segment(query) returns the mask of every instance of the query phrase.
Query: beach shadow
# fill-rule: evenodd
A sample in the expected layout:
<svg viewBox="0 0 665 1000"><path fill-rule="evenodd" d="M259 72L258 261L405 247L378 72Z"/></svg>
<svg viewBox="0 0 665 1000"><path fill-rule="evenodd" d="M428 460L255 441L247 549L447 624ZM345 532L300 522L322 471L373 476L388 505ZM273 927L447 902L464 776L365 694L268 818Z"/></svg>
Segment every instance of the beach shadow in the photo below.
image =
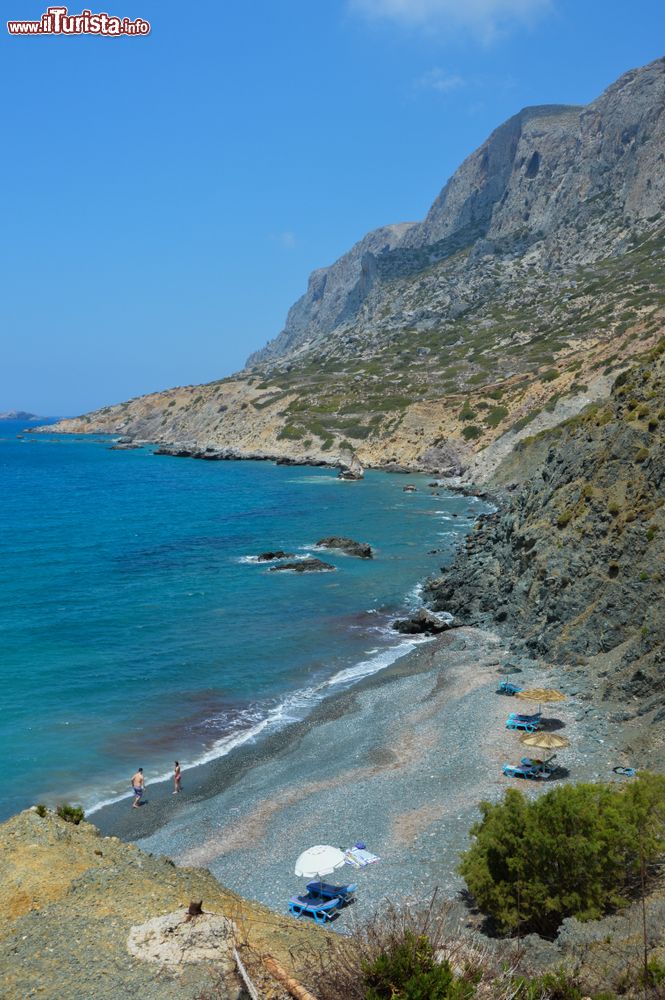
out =
<svg viewBox="0 0 665 1000"><path fill-rule="evenodd" d="M562 720L555 718L543 718L541 721L541 730L547 732L553 732L565 728L565 724Z"/></svg>
<svg viewBox="0 0 665 1000"><path fill-rule="evenodd" d="M551 782L553 781L564 780L570 777L570 770L565 767L557 767L549 780Z"/></svg>

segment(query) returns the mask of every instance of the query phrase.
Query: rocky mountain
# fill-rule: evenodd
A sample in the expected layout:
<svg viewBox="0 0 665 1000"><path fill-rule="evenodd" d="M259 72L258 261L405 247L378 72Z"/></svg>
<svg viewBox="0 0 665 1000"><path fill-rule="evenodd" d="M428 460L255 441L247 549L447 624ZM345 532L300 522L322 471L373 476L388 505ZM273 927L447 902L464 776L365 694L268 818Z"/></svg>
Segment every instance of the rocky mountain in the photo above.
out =
<svg viewBox="0 0 665 1000"><path fill-rule="evenodd" d="M605 397L614 378L632 357L646 353L658 340L665 310L665 282L662 261L665 245L665 59L627 73L588 107L553 106L526 108L499 127L452 175L423 222L388 226L369 234L333 265L313 273L305 294L290 310L284 330L236 376L203 386L189 386L157 393L56 425L58 430L120 433L214 456L286 457L300 461L334 461L342 451L355 451L364 466L398 465L485 479L521 439L578 414L589 402Z"/></svg>
<svg viewBox="0 0 665 1000"><path fill-rule="evenodd" d="M532 654L564 663L595 684L594 696L622 705L617 722L635 722L631 748L640 764L665 765L665 506L665 343L663 339L643 362L618 375L608 401L590 407L560 427L525 440L498 468L493 481L509 488L510 501L495 514L484 517L451 567L429 583L428 594L435 609L451 612L462 622L505 622L513 635L518 635Z"/></svg>

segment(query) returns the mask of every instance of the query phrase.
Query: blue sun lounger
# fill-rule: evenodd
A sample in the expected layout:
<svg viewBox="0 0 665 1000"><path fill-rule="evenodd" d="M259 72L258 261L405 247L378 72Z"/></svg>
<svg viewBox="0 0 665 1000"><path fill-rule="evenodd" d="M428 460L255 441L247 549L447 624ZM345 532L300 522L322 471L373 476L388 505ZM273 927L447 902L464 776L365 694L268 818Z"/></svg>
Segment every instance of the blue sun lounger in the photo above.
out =
<svg viewBox="0 0 665 1000"><path fill-rule="evenodd" d="M524 779L539 780L548 780L557 770L556 765L553 765L554 755L545 761L528 758L522 758L519 765L504 764L502 769L505 776Z"/></svg>
<svg viewBox="0 0 665 1000"><path fill-rule="evenodd" d="M504 680L500 682L497 693L513 696L522 691L521 687L509 681Z"/></svg>
<svg viewBox="0 0 665 1000"><path fill-rule="evenodd" d="M306 915L312 916L317 923L324 924L333 917L336 911L344 905L344 901L339 896L327 899L318 894L310 892L302 895L292 897L289 903L289 912L296 918Z"/></svg>
<svg viewBox="0 0 665 1000"><path fill-rule="evenodd" d="M524 715L516 713L511 713L506 722L506 728L514 730L523 730L527 732L535 732L540 728L541 718L541 714L537 713L532 715Z"/></svg>
<svg viewBox="0 0 665 1000"><path fill-rule="evenodd" d="M357 890L357 884L354 883L341 886L328 884L324 882L313 881L307 884L308 895L317 896L325 900L339 898L344 903L348 903L353 900L355 891Z"/></svg>

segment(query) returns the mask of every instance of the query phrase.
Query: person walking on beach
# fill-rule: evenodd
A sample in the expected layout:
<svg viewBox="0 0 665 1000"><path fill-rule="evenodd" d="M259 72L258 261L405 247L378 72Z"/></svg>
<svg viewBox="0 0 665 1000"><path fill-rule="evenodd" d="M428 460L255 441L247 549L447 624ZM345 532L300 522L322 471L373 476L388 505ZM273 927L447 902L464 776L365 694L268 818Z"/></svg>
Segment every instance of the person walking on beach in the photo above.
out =
<svg viewBox="0 0 665 1000"><path fill-rule="evenodd" d="M143 768L139 767L137 771L131 778L131 782L134 798L132 805L133 808L139 808L141 804L141 800L145 789L145 782L143 772Z"/></svg>
<svg viewBox="0 0 665 1000"><path fill-rule="evenodd" d="M174 770L174 790L173 794L178 794L181 790L181 768L179 763L176 759Z"/></svg>

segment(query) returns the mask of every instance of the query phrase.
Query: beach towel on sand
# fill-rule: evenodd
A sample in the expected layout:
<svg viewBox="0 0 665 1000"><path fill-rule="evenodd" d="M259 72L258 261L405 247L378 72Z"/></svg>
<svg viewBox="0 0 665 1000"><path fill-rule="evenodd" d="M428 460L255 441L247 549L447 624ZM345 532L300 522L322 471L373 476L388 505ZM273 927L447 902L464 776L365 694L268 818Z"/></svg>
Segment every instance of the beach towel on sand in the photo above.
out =
<svg viewBox="0 0 665 1000"><path fill-rule="evenodd" d="M363 867L367 865L375 863L381 860L378 856L364 849L354 847L345 851L345 863L357 868Z"/></svg>

